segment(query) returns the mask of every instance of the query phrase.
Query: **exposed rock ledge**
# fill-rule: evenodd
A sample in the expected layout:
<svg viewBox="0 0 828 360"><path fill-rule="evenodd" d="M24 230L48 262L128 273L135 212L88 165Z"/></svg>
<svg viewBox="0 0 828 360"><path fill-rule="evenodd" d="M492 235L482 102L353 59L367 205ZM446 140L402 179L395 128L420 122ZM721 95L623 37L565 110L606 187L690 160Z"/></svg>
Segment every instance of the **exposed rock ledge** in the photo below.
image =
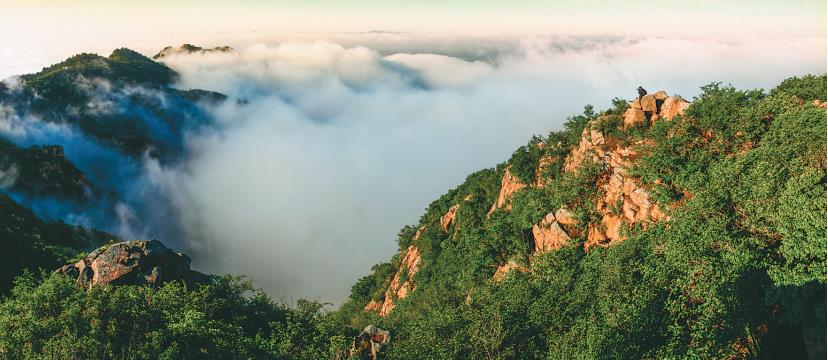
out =
<svg viewBox="0 0 828 360"><path fill-rule="evenodd" d="M382 317L387 316L393 309L396 305L394 300L404 298L417 288L412 279L419 269L421 259L417 246L412 244L406 250L400 262L400 264L394 276L388 289L384 295L382 301L370 300L363 309L366 311L376 311ZM414 241L418 238L423 228L421 227L415 236Z"/></svg>
<svg viewBox="0 0 828 360"><path fill-rule="evenodd" d="M600 215L600 221L586 226L587 239L584 244L585 249L595 246L608 246L625 240L622 229L639 223L645 226L650 223L670 219L651 199L649 193L633 178L627 175L626 170L638 154L633 148L637 145L646 145L640 142L630 147L623 147L607 140L598 125L604 119L600 117L588 123L582 133L580 143L564 160L563 171L568 172L577 172L579 166L586 159L603 164L608 171L609 176L599 184L599 195L594 208ZM573 237L582 235L582 226L570 211L564 208L549 213L531 228L535 244L533 256L559 249L571 242ZM630 102L624 117L624 128L641 123L649 124L660 119L671 120L679 115L683 115L690 103L678 96L669 96L663 90ZM512 175L507 168L504 174L498 199L492 206L490 213L499 208L510 209L509 200L514 193L528 186ZM499 281L511 270L518 268L512 261L497 267L494 280ZM537 179L532 186L540 187L545 185L544 179ZM542 159L539 169L547 165Z"/></svg>
<svg viewBox="0 0 828 360"><path fill-rule="evenodd" d="M489 215L498 209L503 208L508 211L511 210L511 196L516 192L528 186L528 185L521 182L518 178L511 174L511 173L508 167L504 173L501 183L501 186L498 198L492 206L487 214L487 217Z"/></svg>
<svg viewBox="0 0 828 360"><path fill-rule="evenodd" d="M55 272L68 275L77 279L78 283L86 288L96 285L143 285L158 286L165 282L180 280L191 284L206 282L209 276L190 269L190 258L183 254L175 252L163 245L160 241L154 239L149 241L143 240L129 241L107 245L97 249L81 260L73 264L62 267Z"/></svg>

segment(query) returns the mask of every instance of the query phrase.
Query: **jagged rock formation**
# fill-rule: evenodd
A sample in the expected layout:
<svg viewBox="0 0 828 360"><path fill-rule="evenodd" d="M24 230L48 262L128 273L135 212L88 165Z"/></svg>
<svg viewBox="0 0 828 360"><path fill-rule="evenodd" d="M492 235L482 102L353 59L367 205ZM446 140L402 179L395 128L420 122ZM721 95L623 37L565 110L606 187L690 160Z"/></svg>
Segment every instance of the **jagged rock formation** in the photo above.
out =
<svg viewBox="0 0 828 360"><path fill-rule="evenodd" d="M447 232L450 225L454 223L458 208L459 208L459 204L456 204L449 209L447 213L440 218L440 224L442 232Z"/></svg>
<svg viewBox="0 0 828 360"><path fill-rule="evenodd" d="M630 147L624 147L617 144L608 142L598 125L607 119L603 116L590 122L583 130L580 143L564 161L564 171L575 172L585 159L604 165L609 175L606 180L599 184L600 193L594 209L602 215L598 224L588 224L586 241L583 246L588 249L593 246L606 246L625 240L621 229L640 223L645 225L651 222L670 219L651 200L647 191L632 178L627 175L626 171L637 154L633 148L644 143L637 143ZM535 243L534 255L561 248L572 240L571 232L578 232L578 223L570 211L562 208L548 214L538 223L533 226L532 231ZM625 127L646 121L653 121L661 118L669 120L682 113L688 108L690 103L678 97L670 97L662 90L631 102L624 116ZM507 168L504 174L498 199L492 206L490 213L499 208L510 209L509 200L512 194L528 186L514 177ZM542 169L556 160L544 156L540 161L538 173L542 173ZM539 187L545 185L545 181L539 177L532 186ZM498 272L505 272L513 268L505 264L498 268Z"/></svg>
<svg viewBox="0 0 828 360"><path fill-rule="evenodd" d="M376 311L381 316L386 316L395 306L395 299L400 299L405 298L408 294L417 288L413 281L413 276L417 273L421 259L418 248L412 243L406 250L400 262L400 264L392 280L388 289L385 293L382 301L371 300L363 309L367 311ZM420 228L414 238L416 240L421 232L424 228Z"/></svg>
<svg viewBox="0 0 828 360"><path fill-rule="evenodd" d="M558 249L566 245L572 240L568 233L563 229L562 225L566 225L573 226L579 223L568 210L562 208L554 212L550 212L537 224L533 226L532 231L535 242L534 254L540 254L549 251Z"/></svg>
<svg viewBox="0 0 828 360"><path fill-rule="evenodd" d="M96 285L149 285L155 287L165 282L180 280L190 283L199 283L207 280L208 276L190 269L190 258L183 254L175 252L163 245L160 241L154 239L149 241L141 240L129 241L106 245L94 251L83 259L74 264L66 265L55 271L76 278L79 284L86 288Z"/></svg>
<svg viewBox="0 0 828 360"><path fill-rule="evenodd" d="M533 256L556 250L571 243L573 239L587 235L583 245L586 250L594 246L608 246L625 240L624 229L638 224L645 225L670 218L652 201L648 192L635 178L629 176L626 171L638 155L635 148L646 145L642 140L625 147L607 138L601 129L601 122L609 120L605 114L589 122L582 132L580 142L563 161L563 172L576 172L585 160L600 164L606 171L606 176L597 184L599 191L594 210L600 215L598 222L586 224L581 223L570 210L563 207L552 211L531 228L534 241ZM624 116L624 128L641 123L647 124L660 119L670 120L684 112L690 103L678 97L672 97L662 90L631 102ZM376 312L385 317L395 306L394 300L405 297L416 288L411 278L417 272L420 259L417 247L411 244L403 255L399 266L382 301L371 300L363 309ZM546 167L562 160L553 156L545 155L540 158L534 183L526 184L512 174L508 166L504 171L498 196L486 215L500 209L511 212L511 198L513 194L527 187L544 187L548 180L541 175ZM493 280L499 283L511 270L529 271L513 260L509 260L495 269ZM440 229L446 233L455 222L459 204L454 204L440 219ZM425 228L421 227L414 236L415 241Z"/></svg>
<svg viewBox="0 0 828 360"><path fill-rule="evenodd" d="M235 50L229 46L220 46L212 48L204 48L190 44L182 44L179 48L175 48L171 46L168 46L161 50L160 52L153 56L154 61L170 55L177 54L207 53L216 52L227 52Z"/></svg>
<svg viewBox="0 0 828 360"><path fill-rule="evenodd" d="M624 127L628 128L637 124L649 122L651 123L661 119L670 120L679 115L683 114L685 110L689 107L690 103L678 96L669 96L663 91L659 91L655 93L646 95L641 98L632 101L624 116Z"/></svg>
<svg viewBox="0 0 828 360"><path fill-rule="evenodd" d="M639 142L627 147L608 141L601 130L600 123L607 120L607 116L600 116L585 126L578 145L564 160L563 171L576 172L585 159L604 165L608 175L599 185L599 195L594 208L600 215L600 222L588 224L586 230L587 238L583 245L587 249L594 246L608 246L624 240L623 229L638 224L643 224L670 219L657 204L653 204L648 192L627 174L626 170L638 154L633 148L646 144ZM569 209L561 208L548 214L532 227L534 242L534 256L556 250L570 243L573 237L581 235L581 225ZM669 120L684 113L690 103L678 97L672 97L662 90L631 102L624 116L624 127L664 119ZM539 187L545 186L546 182L541 175L530 185L524 184L506 169L503 176L499 195L488 214L500 208L511 210L510 198L516 192L528 186ZM496 268L495 280L499 281L509 271L518 267L511 261ZM558 160L545 155L540 160L536 174L542 174L545 167Z"/></svg>
<svg viewBox="0 0 828 360"><path fill-rule="evenodd" d="M503 208L507 211L511 209L511 195L516 192L528 186L521 182L518 178L511 174L510 170L507 168L504 173L501 184L501 188L497 200L492 206L487 215L489 215L498 209Z"/></svg>
<svg viewBox="0 0 828 360"><path fill-rule="evenodd" d="M615 144L607 144L602 135L598 136L597 124L604 119L600 117L587 125L583 132L579 146L570 155L566 160L564 167L566 171L577 171L578 167L585 158L589 158L594 162L602 164L607 170L608 178L599 186L600 190L599 199L596 203L596 210L602 215L599 224L588 224L588 236L584 245L587 249L593 246L606 246L625 240L621 229L639 223L645 223L669 219L658 206L651 201L648 192L637 183L635 179L627 175L626 170L638 154L633 148L644 143L640 142L636 143L631 147L625 147ZM627 113L631 110L636 110L636 100L631 103ZM658 100L654 95L652 103L658 108Z"/></svg>

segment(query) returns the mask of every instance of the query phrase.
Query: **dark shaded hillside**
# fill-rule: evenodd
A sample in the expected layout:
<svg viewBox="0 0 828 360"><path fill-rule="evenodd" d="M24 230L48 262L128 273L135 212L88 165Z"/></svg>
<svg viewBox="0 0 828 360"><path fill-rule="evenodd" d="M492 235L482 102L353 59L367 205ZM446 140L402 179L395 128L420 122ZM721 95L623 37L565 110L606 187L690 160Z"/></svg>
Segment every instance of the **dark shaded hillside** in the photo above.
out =
<svg viewBox="0 0 828 360"><path fill-rule="evenodd" d="M31 211L4 195L0 193L0 247L4 249L0 253L0 294L6 294L11 286L13 279L25 270L34 271L40 269L53 270L84 251L90 251L105 242L118 239L114 236L103 232L65 224L61 222L50 222L40 219Z"/></svg>
<svg viewBox="0 0 828 360"><path fill-rule="evenodd" d="M101 195L99 189L87 179L84 173L76 168L74 164L65 157L62 146L55 145L32 146L28 148L21 148L6 140L0 138L0 167L7 175L8 189L17 192L33 197L50 197L69 200L81 203L93 197Z"/></svg>

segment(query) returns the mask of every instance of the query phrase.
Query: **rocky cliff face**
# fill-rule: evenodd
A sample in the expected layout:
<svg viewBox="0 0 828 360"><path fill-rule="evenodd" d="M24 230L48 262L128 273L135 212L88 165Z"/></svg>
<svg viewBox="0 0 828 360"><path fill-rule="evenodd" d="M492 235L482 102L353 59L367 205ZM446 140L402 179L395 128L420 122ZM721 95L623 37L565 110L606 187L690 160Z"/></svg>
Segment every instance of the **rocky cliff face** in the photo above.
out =
<svg viewBox="0 0 828 360"><path fill-rule="evenodd" d="M79 284L87 288L96 285L149 285L155 287L165 282L178 280L193 283L205 282L208 276L190 269L190 259L186 255L172 251L157 240L136 240L106 245L94 251L83 259L74 264L66 265L55 271L76 278Z"/></svg>
<svg viewBox="0 0 828 360"><path fill-rule="evenodd" d="M447 232L450 225L454 223L457 212L459 205L455 204L457 205L452 206L446 214L442 216L440 220L441 230Z"/></svg>
<svg viewBox="0 0 828 360"><path fill-rule="evenodd" d="M405 251L398 267L388 289L383 296L382 301L371 300L364 308L367 311L374 311L383 317L390 313L396 305L394 300L404 298L417 288L412 278L418 272L421 259L418 248L412 244ZM423 229L424 228L420 228L414 238L415 241Z"/></svg>
<svg viewBox="0 0 828 360"><path fill-rule="evenodd" d="M639 142L627 147L608 140L599 125L606 118L598 117L584 128L578 146L565 158L563 168L565 172L577 172L584 160L599 164L606 170L608 175L597 184L599 190L598 199L595 203L595 210L600 216L597 222L586 224L586 239L582 246L586 249L596 246L609 246L625 240L624 229L639 224L646 226L653 222L670 220L659 205L654 203L645 187L626 173L638 154L634 148L646 144ZM551 211L532 228L534 243L534 256L556 250L570 243L573 238L581 236L584 228L568 209L562 208ZM635 126L647 126L658 120L668 121L683 113L691 104L680 97L668 96L663 90L630 102L623 119L625 129ZM501 208L509 211L508 201L512 194L526 187L507 170L503 176L500 195L490 211ZM507 263L497 268L495 280L501 279L508 271L517 267ZM540 162L538 173L553 160L543 157ZM545 181L541 177L531 186L540 187L545 186Z"/></svg>
<svg viewBox="0 0 828 360"><path fill-rule="evenodd" d="M504 173L501 184L501 188L497 199L488 212L489 215L498 209L503 208L507 211L511 209L511 195L516 192L528 186L521 182L518 178L511 174L510 170L507 168Z"/></svg>

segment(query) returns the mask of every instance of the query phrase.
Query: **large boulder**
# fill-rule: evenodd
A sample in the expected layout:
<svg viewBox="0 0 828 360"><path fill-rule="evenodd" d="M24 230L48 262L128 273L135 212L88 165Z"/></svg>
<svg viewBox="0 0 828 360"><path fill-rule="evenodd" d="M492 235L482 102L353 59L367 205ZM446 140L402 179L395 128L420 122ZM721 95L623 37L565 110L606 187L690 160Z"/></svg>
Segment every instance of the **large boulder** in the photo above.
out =
<svg viewBox="0 0 828 360"><path fill-rule="evenodd" d="M190 258L183 254L175 252L163 245L160 241L154 239L149 241L143 240L129 241L106 245L94 251L84 258L74 264L66 265L55 271L76 278L79 284L87 288L96 285L149 285L155 287L165 282L178 280L190 283L199 283L207 281L208 276L190 269Z"/></svg>
<svg viewBox="0 0 828 360"><path fill-rule="evenodd" d="M676 115L683 115L686 109L690 106L690 102L687 101L680 97L675 96L671 96L664 100L664 102L661 106L660 115L663 119L669 120L673 119Z"/></svg>
<svg viewBox="0 0 828 360"><path fill-rule="evenodd" d="M634 108L635 107L631 107L627 109L627 110L624 116L624 125L626 129L636 124L642 123L646 123L647 119L646 114L643 110Z"/></svg>
<svg viewBox="0 0 828 360"><path fill-rule="evenodd" d="M661 90L651 95L658 101L662 101L666 100L669 96L668 95L664 90Z"/></svg>
<svg viewBox="0 0 828 360"><path fill-rule="evenodd" d="M641 106L643 111L648 112L656 112L657 110L657 100L655 96L651 94L650 95L646 95L640 99Z"/></svg>

